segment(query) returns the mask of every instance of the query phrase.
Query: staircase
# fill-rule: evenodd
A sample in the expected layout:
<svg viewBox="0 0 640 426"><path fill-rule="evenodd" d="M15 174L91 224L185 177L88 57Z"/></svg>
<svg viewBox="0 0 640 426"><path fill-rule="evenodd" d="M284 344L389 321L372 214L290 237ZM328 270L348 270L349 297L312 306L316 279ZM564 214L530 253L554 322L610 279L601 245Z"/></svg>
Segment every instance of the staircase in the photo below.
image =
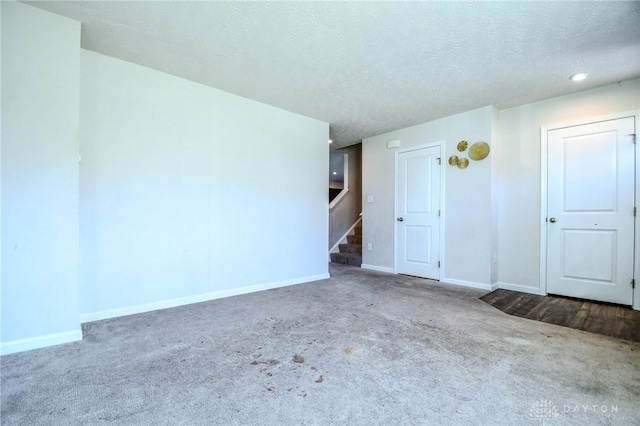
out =
<svg viewBox="0 0 640 426"><path fill-rule="evenodd" d="M358 224L354 229L355 234L351 235L347 235L347 244L339 244L339 253L330 253L331 261L337 263L360 267L362 263L362 225Z"/></svg>

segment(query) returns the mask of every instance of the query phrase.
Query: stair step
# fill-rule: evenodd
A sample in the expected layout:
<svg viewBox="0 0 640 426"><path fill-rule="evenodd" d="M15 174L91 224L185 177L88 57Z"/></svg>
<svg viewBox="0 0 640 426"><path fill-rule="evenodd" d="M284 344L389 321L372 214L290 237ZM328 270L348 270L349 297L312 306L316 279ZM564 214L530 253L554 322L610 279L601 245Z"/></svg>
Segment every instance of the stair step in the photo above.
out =
<svg viewBox="0 0 640 426"><path fill-rule="evenodd" d="M357 244L361 245L362 243L362 235L347 235L347 242L350 244Z"/></svg>
<svg viewBox="0 0 640 426"><path fill-rule="evenodd" d="M354 229L354 233L357 235L362 235L362 225L357 225Z"/></svg>
<svg viewBox="0 0 640 426"><path fill-rule="evenodd" d="M362 258L360 255L353 253L331 253L330 256L332 262L337 263L360 267L362 263Z"/></svg>
<svg viewBox="0 0 640 426"><path fill-rule="evenodd" d="M362 245L354 244L339 244L339 249L340 253L353 253L357 254L361 256L362 254Z"/></svg>

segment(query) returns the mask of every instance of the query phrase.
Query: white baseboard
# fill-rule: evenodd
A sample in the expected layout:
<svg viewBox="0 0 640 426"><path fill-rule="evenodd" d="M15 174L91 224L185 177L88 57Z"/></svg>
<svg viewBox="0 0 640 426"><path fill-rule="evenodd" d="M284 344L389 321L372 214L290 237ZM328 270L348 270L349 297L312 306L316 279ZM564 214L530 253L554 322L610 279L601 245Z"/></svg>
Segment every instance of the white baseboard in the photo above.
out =
<svg viewBox="0 0 640 426"><path fill-rule="evenodd" d="M396 271L392 268L378 266L365 264L362 264L361 267L363 269L393 274L396 274Z"/></svg>
<svg viewBox="0 0 640 426"><path fill-rule="evenodd" d="M501 282L498 282L498 288L526 293L539 295L543 296L547 294L540 289L541 288L536 287L528 286L517 284Z"/></svg>
<svg viewBox="0 0 640 426"><path fill-rule="evenodd" d="M146 304L130 306L102 311L81 314L81 321L82 323L135 314L180 306L195 303L203 302L222 298L245 294L266 290L299 284L331 278L329 273L315 275L275 282L261 284L212 292L198 295L160 301Z"/></svg>
<svg viewBox="0 0 640 426"><path fill-rule="evenodd" d="M82 340L82 332L80 328L76 330L59 333L56 333L30 338L5 342L0 344L0 355L4 355L52 346L67 343L78 341Z"/></svg>
<svg viewBox="0 0 640 426"><path fill-rule="evenodd" d="M498 283L490 284L485 284L449 278L442 278L440 282L445 284L449 284L474 288L483 290L492 291L498 288Z"/></svg>

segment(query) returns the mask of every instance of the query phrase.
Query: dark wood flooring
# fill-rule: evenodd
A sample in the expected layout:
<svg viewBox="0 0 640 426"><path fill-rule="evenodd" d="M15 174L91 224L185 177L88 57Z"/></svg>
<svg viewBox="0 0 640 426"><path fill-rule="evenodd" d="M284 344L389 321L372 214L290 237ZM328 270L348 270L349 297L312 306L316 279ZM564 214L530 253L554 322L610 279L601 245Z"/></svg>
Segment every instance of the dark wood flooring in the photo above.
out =
<svg viewBox="0 0 640 426"><path fill-rule="evenodd" d="M520 317L544 322L604 335L633 341L640 342L640 311L635 311L627 307L550 295L542 296L501 289L498 289L479 298L487 303L508 314Z"/></svg>

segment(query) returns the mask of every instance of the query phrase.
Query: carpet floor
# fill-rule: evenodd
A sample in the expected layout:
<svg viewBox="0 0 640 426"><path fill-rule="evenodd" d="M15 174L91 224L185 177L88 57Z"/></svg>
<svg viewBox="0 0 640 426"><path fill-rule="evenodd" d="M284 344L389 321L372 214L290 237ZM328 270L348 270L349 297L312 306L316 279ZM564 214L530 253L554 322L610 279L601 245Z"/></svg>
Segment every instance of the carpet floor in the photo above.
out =
<svg viewBox="0 0 640 426"><path fill-rule="evenodd" d="M438 424L465 425L490 424L640 424L640 344L511 316L479 300L485 292L409 277L372 272L352 267L331 265L332 279L218 300L84 324L84 341L0 357L1 398L0 421L2 425L63 425L106 424L131 425L213 425Z"/></svg>

